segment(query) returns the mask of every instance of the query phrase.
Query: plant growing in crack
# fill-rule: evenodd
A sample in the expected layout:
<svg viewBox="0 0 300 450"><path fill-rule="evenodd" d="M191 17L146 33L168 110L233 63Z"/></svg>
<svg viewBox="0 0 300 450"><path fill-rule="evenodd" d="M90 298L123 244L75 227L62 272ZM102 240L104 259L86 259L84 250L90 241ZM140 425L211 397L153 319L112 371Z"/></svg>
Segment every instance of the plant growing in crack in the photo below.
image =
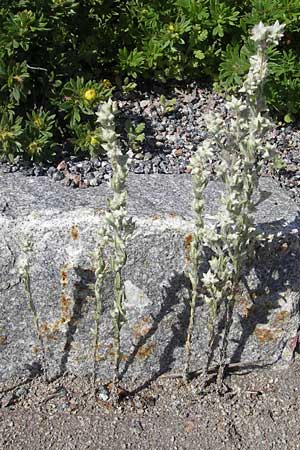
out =
<svg viewBox="0 0 300 450"><path fill-rule="evenodd" d="M204 237L203 234L205 230L204 225L204 203L203 192L209 180L210 171L206 169L207 166L206 161L213 155L208 145L204 143L203 146L202 153L196 152L191 159L190 163L190 167L192 171L193 199L192 205L195 215L195 228L190 246L189 264L188 273L191 285L190 315L186 343L186 359L184 371L184 377L186 381L188 380L190 368L191 344L194 325L195 313L196 304L199 296L198 290L199 284L199 267L203 259L203 241Z"/></svg>
<svg viewBox="0 0 300 450"><path fill-rule="evenodd" d="M33 246L31 241L28 239L23 241L21 249L23 253L19 262L19 273L24 286L25 291L28 298L29 308L32 314L34 324L40 345L42 354L42 362L43 374L45 381L49 381L48 372L48 366L47 362L46 349L40 326L39 318L33 298L31 288L30 266L29 261L29 254L32 250Z"/></svg>
<svg viewBox="0 0 300 450"><path fill-rule="evenodd" d="M114 341L114 366L113 389L113 398L117 399L117 385L119 381L120 349L120 332L125 320L125 312L124 308L125 294L125 289L122 272L127 259L126 244L134 230L134 224L131 217L128 217L126 206L127 200L126 181L128 174L128 154L123 154L118 143L118 136L115 130L115 122L114 117L117 109L116 104L110 100L101 105L97 113L97 119L103 147L106 151L113 170L113 174L110 183L110 187L113 193L113 197L108 200L108 210L104 216L104 223L100 232L99 242L96 253L97 259L95 291L96 297L95 337L94 344L94 361L96 361L96 355L98 347L99 335L99 325L102 306L102 301L101 292L105 275L109 271L113 272L114 276L114 298L113 307L111 313L112 317ZM107 262L105 260L104 251L107 246L110 248L110 256ZM94 381L95 379L96 366L94 364Z"/></svg>
<svg viewBox="0 0 300 450"><path fill-rule="evenodd" d="M217 176L225 183L225 190L221 198L221 207L214 226L204 226L204 222L198 216L203 214L203 201L201 189L194 191L195 200L193 206L197 216L196 229L193 239L190 274L192 285L191 316L190 325L192 329L195 302L197 277L195 268L201 257L202 248L207 247L212 253L209 262L209 268L202 278L202 296L209 309L208 327L209 339L206 365L204 369L203 388L206 384L210 365L215 347L219 345L219 355L217 385L221 390L226 365L228 341L234 307L236 293L245 261L253 255L254 243L258 237L251 215L255 209L254 193L258 187L259 175L264 163L272 157L274 147L264 142L263 137L272 124L266 115L267 111L264 100L263 88L267 75L267 53L268 45L277 45L283 34L284 26L277 21L273 26L264 26L261 22L253 28L251 37L257 48L257 53L250 58L250 69L241 89L242 98L238 99L234 95L226 105L231 112L231 117L227 125L219 113L211 112L206 116L207 127L211 137L200 146L192 162L192 174L195 186L197 186L197 176L201 187L203 175L199 175L200 168L204 166L209 151L219 153L221 161L217 169ZM190 331L187 340L187 357L190 351ZM221 331L218 330L223 319L224 323ZM203 230L199 233L198 227L203 225ZM198 242L200 235L202 242Z"/></svg>

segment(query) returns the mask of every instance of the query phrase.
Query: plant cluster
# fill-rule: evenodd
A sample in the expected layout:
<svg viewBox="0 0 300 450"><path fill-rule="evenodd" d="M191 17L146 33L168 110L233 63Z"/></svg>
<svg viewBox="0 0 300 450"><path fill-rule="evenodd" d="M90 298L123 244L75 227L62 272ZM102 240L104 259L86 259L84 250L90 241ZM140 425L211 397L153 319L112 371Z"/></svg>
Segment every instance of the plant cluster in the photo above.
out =
<svg viewBox="0 0 300 450"><path fill-rule="evenodd" d="M190 263L188 269L188 274L191 284L190 317L187 333L186 348L186 363L184 369L185 380L189 379L191 347L197 301L201 299L208 307L208 346L203 385L206 384L208 372L217 347L219 351L217 386L222 387L224 371L227 360L227 349L237 291L246 260L251 260L255 243L259 238L253 220L253 213L256 206L253 195L258 188L259 175L264 163L273 156L273 145L263 143L263 137L272 124L267 115L268 109L266 105L263 90L268 74L268 47L277 45L282 37L285 26L276 21L273 26L266 26L261 22L253 28L251 38L256 48L256 53L250 57L250 70L240 90L241 98L233 96L226 106L231 110L231 119L227 124L219 113L211 112L206 117L210 138L203 142L191 160L191 168L193 187L193 209L195 213L195 226L190 247ZM112 311L114 358L113 398L117 399L117 384L119 380L120 350L120 332L125 322L125 312L124 308L125 294L123 271L127 258L126 245L134 230L134 224L126 209L127 193L125 184L128 174L128 154L123 154L120 148L115 126L116 103L110 100L101 104L96 115L97 131L101 145L106 151L114 172L109 184L113 195L108 201L108 207L103 219L96 250L95 289L96 306L93 350L94 372L93 379L96 392L96 368L98 357L100 323L102 308L103 284L108 272L114 276L114 297ZM218 154L220 162L216 173L224 183L224 192L221 197L221 209L211 224L206 225L204 219L204 204L203 192L209 180L210 171L206 169L208 160L212 158L214 153ZM23 248L24 254L19 268L43 354L46 375L46 358L44 342L40 331L39 318L32 298L28 256L31 246L27 242ZM209 255L207 271L201 275L199 270L206 254Z"/></svg>
<svg viewBox="0 0 300 450"><path fill-rule="evenodd" d="M196 224L191 247L191 266L189 272L192 288L190 323L187 341L187 353L186 376L188 373L191 335L194 319L195 304L198 297L198 290L201 285L201 297L208 307L209 312L208 327L209 339L207 361L205 372L206 376L217 345L219 345L219 362L218 385L221 386L226 362L228 341L237 289L246 260L251 260L257 236L252 214L256 207L253 195L258 187L259 175L265 161L270 159L274 150L272 145L263 143L262 139L272 124L266 115L267 111L263 94L263 89L267 75L267 66L268 46L277 45L282 36L285 25L280 25L277 20L273 26L265 26L261 22L253 28L251 38L256 47L256 54L250 57L250 69L240 91L241 98L232 97L226 106L232 111L232 117L227 125L219 113L211 112L205 117L211 137L201 145L191 162L194 198L193 206L196 214ZM221 159L216 173L224 183L225 190L221 198L221 207L213 225L205 226L203 219L203 190L207 183L209 173L203 169L208 158L217 151ZM208 248L211 253L209 260L209 269L203 276L200 284L198 272L204 248ZM220 332L220 323L224 320L223 328Z"/></svg>
<svg viewBox="0 0 300 450"><path fill-rule="evenodd" d="M40 320L39 315L36 308L32 294L31 283L29 255L32 250L32 242L27 237L22 244L22 254L21 258L19 262L19 272L24 288L26 294L28 298L28 305L33 317L33 322L40 346L42 355L42 366L43 376L45 381L49 381L48 365L47 361L46 348L43 336L41 331Z"/></svg>
<svg viewBox="0 0 300 450"><path fill-rule="evenodd" d="M278 20L286 23L286 32L279 49L269 48L270 76L266 88L268 104L284 115L288 121L298 114L299 96L299 0L249 0L242 2L227 0L130 0L125 2L121 0L50 0L46 2L39 0L2 0L0 10L0 156L6 156L12 160L18 155L35 160L52 158L61 151L63 144L70 143L69 149L95 155L103 152L96 129L95 116L97 105L111 97L116 86L127 93L135 89L138 79L154 79L164 82L171 80L191 80L207 78L217 82L220 90L235 89L248 69L248 57L254 47L247 35L247 29L261 19L268 24Z"/></svg>
<svg viewBox="0 0 300 450"><path fill-rule="evenodd" d="M110 100L100 106L97 115L97 121L100 126L100 133L102 140L113 170L113 175L110 181L110 187L113 193L113 197L108 200L108 208L103 220L104 222L99 234L99 241L96 252L96 261L97 267L95 273L96 277L95 288L96 305L95 324L94 359L94 387L96 376L96 366L98 346L100 317L102 308L102 294L103 284L106 274L109 272L113 273L114 279L114 296L113 307L111 312L113 325L114 343L114 388L116 389L119 378L120 350L120 332L126 318L124 309L125 293L125 286L122 271L127 259L126 244L134 229L134 224L131 218L127 214L126 208L127 194L125 185L128 173L128 154L123 154L118 143L118 137L115 131L115 123L114 116L117 110L116 103ZM107 261L104 252L108 249L111 250Z"/></svg>

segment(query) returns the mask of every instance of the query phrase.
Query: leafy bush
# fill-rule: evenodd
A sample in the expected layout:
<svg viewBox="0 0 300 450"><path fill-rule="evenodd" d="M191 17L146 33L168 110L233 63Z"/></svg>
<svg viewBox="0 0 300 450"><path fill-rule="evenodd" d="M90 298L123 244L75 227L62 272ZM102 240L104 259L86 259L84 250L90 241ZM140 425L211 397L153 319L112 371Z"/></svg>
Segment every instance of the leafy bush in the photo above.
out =
<svg viewBox="0 0 300 450"><path fill-rule="evenodd" d="M300 50L299 46L300 30L300 9L298 0L248 0L245 4L245 10L243 15L240 20L240 30L237 38L227 45L226 49L222 54L220 68L220 87L227 90L235 90L237 86L241 83L243 77L247 72L249 68L249 55L253 54L254 48L253 43L247 36L247 30L262 20L267 25L273 23L277 20L286 24L285 35L278 48L272 47L268 49L269 67L269 77L265 87L267 104L285 118L287 122L291 121L294 115L299 115L300 93Z"/></svg>
<svg viewBox="0 0 300 450"><path fill-rule="evenodd" d="M234 0L135 0L48 0L2 0L0 10L0 114L4 117L0 126L0 153L12 159L18 154L31 159L48 159L59 153L63 143L70 142L77 151L96 155L103 151L96 128L95 115L96 105L112 96L114 87L130 87L140 79L154 79L166 82L173 79L180 80L208 79L219 82L219 89L234 89L248 69L248 56L253 50L246 31L261 19L267 24L278 20L287 24L284 40L278 50L270 49L270 78L266 87L268 103L282 114L297 114L299 102L299 13L298 0L248 0L241 2ZM31 124L38 116L41 123L40 128ZM220 80L218 75L220 65Z"/></svg>

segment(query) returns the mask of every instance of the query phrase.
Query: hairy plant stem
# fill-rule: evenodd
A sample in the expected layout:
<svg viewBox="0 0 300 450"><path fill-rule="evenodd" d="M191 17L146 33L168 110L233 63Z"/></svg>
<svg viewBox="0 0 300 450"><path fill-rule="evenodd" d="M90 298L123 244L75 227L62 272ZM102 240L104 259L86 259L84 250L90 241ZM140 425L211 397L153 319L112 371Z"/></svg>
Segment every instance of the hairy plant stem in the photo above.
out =
<svg viewBox="0 0 300 450"><path fill-rule="evenodd" d="M124 309L125 295L125 290L124 281L122 275L122 270L126 263L127 258L126 249L126 243L135 228L131 218L127 218L126 204L127 202L126 181L128 174L128 155L123 155L118 144L118 137L115 131L115 126L114 115L116 111L116 104L110 100L100 106L97 114L98 118L97 121L100 125L99 131L101 138L101 145L106 151L112 167L113 173L112 177L110 181L110 186L114 196L108 200L108 210L105 214L104 219L104 224L101 230L100 243L98 254L98 266L96 272L96 324L95 331L98 347L99 323L99 319L101 312L101 301L100 292L103 282L104 272L107 271L106 265L114 275L114 295L113 306L111 311L113 331L114 363L114 369L112 393L112 400L117 402L118 396L119 370L121 357L120 344L120 332L126 318ZM103 248L109 246L111 251L108 265L105 262L103 256ZM95 339L94 356L94 361L96 356L96 341Z"/></svg>
<svg viewBox="0 0 300 450"><path fill-rule="evenodd" d="M124 302L125 298L125 290L123 284L121 287L121 269L119 269L115 276L115 282L114 293L115 291L114 299L113 318L114 340L114 378L115 382L119 382L119 369L121 356L120 351L120 332L125 320Z"/></svg>
<svg viewBox="0 0 300 450"><path fill-rule="evenodd" d="M195 318L195 314L196 302L198 297L197 286L192 286L192 296L190 304L190 315L187 335L186 344L185 343L186 360L184 369L184 373L185 379L187 382L189 378L190 367L191 349L191 345L194 326Z"/></svg>
<svg viewBox="0 0 300 450"><path fill-rule="evenodd" d="M192 171L193 193L193 204L192 204L195 214L195 229L192 235L192 239L190 245L190 251L188 257L189 262L188 273L191 285L190 315L185 348L186 357L184 369L184 377L186 381L188 381L190 369L191 347L195 318L196 303L199 298L199 267L203 257L203 247L202 243L203 239L202 235L204 228L203 210L204 206L203 192L208 182L209 173L205 168L207 161L210 158L211 154L208 150L201 155L197 153L192 157L190 165Z"/></svg>
<svg viewBox="0 0 300 450"><path fill-rule="evenodd" d="M23 245L23 249L24 253L23 258L20 264L19 270L21 278L23 282L24 288L28 298L29 309L30 309L33 316L33 320L37 335L40 344L42 355L42 365L44 381L47 382L49 381L48 366L47 362L46 349L43 337L41 333L39 318L35 305L32 294L31 286L30 271L28 257L28 252L32 250L32 245L29 241L25 241Z"/></svg>
<svg viewBox="0 0 300 450"><path fill-rule="evenodd" d="M100 321L102 310L102 295L103 283L105 276L105 272L106 266L103 255L103 244L101 241L98 245L96 253L97 262L97 266L95 271L95 275L96 279L94 288L96 301L95 318L94 340L93 351L93 384L94 394L96 397L96 380L97 364L98 356L97 358L99 343L99 337Z"/></svg>

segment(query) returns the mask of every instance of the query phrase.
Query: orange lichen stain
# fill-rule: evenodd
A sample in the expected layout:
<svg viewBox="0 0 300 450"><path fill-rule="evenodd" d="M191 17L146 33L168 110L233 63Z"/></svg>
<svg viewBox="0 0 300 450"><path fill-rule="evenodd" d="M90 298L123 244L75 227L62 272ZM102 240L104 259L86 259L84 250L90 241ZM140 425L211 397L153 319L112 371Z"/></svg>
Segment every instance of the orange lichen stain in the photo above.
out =
<svg viewBox="0 0 300 450"><path fill-rule="evenodd" d="M124 389L120 387L117 387L117 393L119 398L123 398L127 396L128 396L128 391L127 391ZM114 386L112 382L109 382L106 386L110 392L111 391L113 391L111 390L115 387Z"/></svg>
<svg viewBox="0 0 300 450"><path fill-rule="evenodd" d="M53 335L59 332L60 327L61 323L61 320L57 320L53 322L54 323L49 324L50 334ZM53 338L54 338L54 336L50 336Z"/></svg>
<svg viewBox="0 0 300 450"><path fill-rule="evenodd" d="M108 356L109 357L114 358L115 353L114 351L113 344L108 344L106 352L106 354L107 355L103 356L103 360L104 359ZM129 356L124 353L120 352L120 361L127 361Z"/></svg>
<svg viewBox="0 0 300 450"><path fill-rule="evenodd" d="M252 305L244 305L242 313L243 314L243 318L248 319L254 311L254 309Z"/></svg>
<svg viewBox="0 0 300 450"><path fill-rule="evenodd" d="M256 328L254 333L257 339L260 343L264 343L275 340L276 338L276 333L273 331L267 328Z"/></svg>
<svg viewBox="0 0 300 450"><path fill-rule="evenodd" d="M48 322L45 322L41 324L39 328L39 331L42 335L47 334L48 334L50 330Z"/></svg>
<svg viewBox="0 0 300 450"><path fill-rule="evenodd" d="M278 312L275 316L274 321L275 323L279 322L282 322L286 320L289 316L289 312L285 310Z"/></svg>
<svg viewBox="0 0 300 450"><path fill-rule="evenodd" d="M135 339L139 339L139 338L143 337L151 330L152 324L151 318L147 316L144 316L141 321L138 322L133 328L133 332L132 334Z"/></svg>
<svg viewBox="0 0 300 450"><path fill-rule="evenodd" d="M105 209L101 208L95 208L94 210L95 214L99 215L103 215L106 211Z"/></svg>
<svg viewBox="0 0 300 450"><path fill-rule="evenodd" d="M5 335L0 335L0 345L6 345L8 343L7 336Z"/></svg>
<svg viewBox="0 0 300 450"><path fill-rule="evenodd" d="M152 343L146 344L144 345L139 348L136 354L136 357L143 360L148 358L153 352L156 346L154 342L150 342Z"/></svg>
<svg viewBox="0 0 300 450"><path fill-rule="evenodd" d="M186 235L185 234L184 241L184 246L185 250L186 260L189 264L190 260L190 249L193 237L194 236L190 233Z"/></svg>
<svg viewBox="0 0 300 450"><path fill-rule="evenodd" d="M55 320L55 321L51 323L45 322L41 324L39 329L40 333L43 337L43 335L48 339L55 340L59 339L57 335L60 329L61 324L62 324L61 320Z"/></svg>
<svg viewBox="0 0 300 450"><path fill-rule="evenodd" d="M61 272L61 283L64 288L68 283L68 274L66 270L62 269Z"/></svg>
<svg viewBox="0 0 300 450"><path fill-rule="evenodd" d="M69 315L69 311L71 302L70 298L65 295L62 295L60 300L61 312L61 317L64 317L65 319L66 315Z"/></svg>
<svg viewBox="0 0 300 450"><path fill-rule="evenodd" d="M238 307L244 319L248 319L254 313L256 308L254 304L246 298L245 298L242 296L238 295L237 297L236 295L236 301L238 305Z"/></svg>
<svg viewBox="0 0 300 450"><path fill-rule="evenodd" d="M151 220L159 220L161 218L159 214L155 214L149 218L153 219Z"/></svg>
<svg viewBox="0 0 300 450"><path fill-rule="evenodd" d="M71 235L73 240L77 240L79 235L78 229L77 225L73 225L71 231Z"/></svg>

